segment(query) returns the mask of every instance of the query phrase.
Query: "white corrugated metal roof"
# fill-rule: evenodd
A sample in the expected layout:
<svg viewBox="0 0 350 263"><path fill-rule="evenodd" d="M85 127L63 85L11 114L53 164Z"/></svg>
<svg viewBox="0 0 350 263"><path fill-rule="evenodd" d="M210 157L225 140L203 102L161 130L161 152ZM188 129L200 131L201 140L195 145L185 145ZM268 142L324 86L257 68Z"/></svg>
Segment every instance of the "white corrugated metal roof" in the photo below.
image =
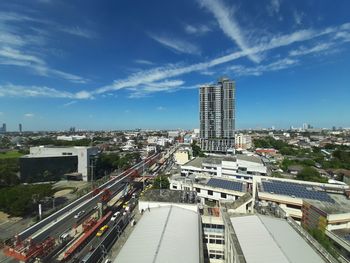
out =
<svg viewBox="0 0 350 263"><path fill-rule="evenodd" d="M120 252L114 262L123 263L139 262L150 263L195 262L199 262L200 258L199 243L199 222L198 214L192 211L173 206L167 207L153 208L148 212L147 210L136 225L134 230L128 239Z"/></svg>
<svg viewBox="0 0 350 263"><path fill-rule="evenodd" d="M263 262L276 263L297 263L301 262L316 263L324 262L322 259L309 245L285 220L263 216L252 215L250 216L234 217L230 219L232 223L247 263Z"/></svg>

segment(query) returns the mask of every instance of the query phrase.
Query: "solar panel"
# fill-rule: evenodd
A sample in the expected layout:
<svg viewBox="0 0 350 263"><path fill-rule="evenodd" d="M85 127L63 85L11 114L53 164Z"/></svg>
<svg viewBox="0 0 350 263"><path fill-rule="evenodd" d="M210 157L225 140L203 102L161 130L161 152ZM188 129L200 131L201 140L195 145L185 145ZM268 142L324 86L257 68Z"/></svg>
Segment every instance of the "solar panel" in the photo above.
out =
<svg viewBox="0 0 350 263"><path fill-rule="evenodd" d="M213 187L223 188L224 189L237 191L241 192L245 191L243 189L243 183L241 182L237 182L225 180L213 178L212 178L208 181L207 185Z"/></svg>
<svg viewBox="0 0 350 263"><path fill-rule="evenodd" d="M274 181L267 181L263 180L262 183L263 188L262 191L267 192L272 192L275 194L286 195L304 199L310 199L323 201L332 203L336 202L325 192L318 191L311 188L310 185L301 184L288 182Z"/></svg>

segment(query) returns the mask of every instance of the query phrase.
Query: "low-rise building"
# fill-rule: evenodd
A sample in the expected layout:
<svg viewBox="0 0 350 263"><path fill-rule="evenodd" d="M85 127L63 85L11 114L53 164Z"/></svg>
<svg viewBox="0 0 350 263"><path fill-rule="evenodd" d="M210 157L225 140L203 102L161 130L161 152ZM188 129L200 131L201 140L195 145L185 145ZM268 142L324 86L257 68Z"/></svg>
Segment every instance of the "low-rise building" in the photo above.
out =
<svg viewBox="0 0 350 263"><path fill-rule="evenodd" d="M218 157L214 156L206 157L198 157L181 166L181 173L184 175L189 175L195 173L207 174L212 176L221 177L226 177L240 179L251 180L254 175L260 175L264 176L267 175L267 169L260 157L238 154L231 157L222 156Z"/></svg>
<svg viewBox="0 0 350 263"><path fill-rule="evenodd" d="M174 158L176 163L180 165L182 165L186 163L190 160L190 154L189 149L181 149L183 148L179 149L174 153Z"/></svg>
<svg viewBox="0 0 350 263"><path fill-rule="evenodd" d="M62 176L67 173L76 173L80 174L82 180L87 181L91 179L91 172L96 155L98 155L99 151L97 147L86 147L82 146L68 147L58 147L40 146L38 147L31 147L28 155L23 156L19 159L21 179L25 182L32 180L29 178L35 178L41 182L40 178L45 173L49 173L54 176Z"/></svg>
<svg viewBox="0 0 350 263"><path fill-rule="evenodd" d="M246 135L241 133L237 134L235 134L235 148L238 149L250 149L252 146L252 139L250 135Z"/></svg>

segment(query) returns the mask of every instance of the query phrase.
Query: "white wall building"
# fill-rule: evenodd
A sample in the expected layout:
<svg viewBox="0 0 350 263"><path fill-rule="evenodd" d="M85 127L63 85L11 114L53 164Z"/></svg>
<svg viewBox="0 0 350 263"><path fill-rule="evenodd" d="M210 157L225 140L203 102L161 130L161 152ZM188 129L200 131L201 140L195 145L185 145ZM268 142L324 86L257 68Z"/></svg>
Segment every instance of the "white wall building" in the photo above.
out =
<svg viewBox="0 0 350 263"><path fill-rule="evenodd" d="M252 146L252 140L250 135L247 135L240 133L239 134L235 134L235 148L238 149L250 149Z"/></svg>
<svg viewBox="0 0 350 263"><path fill-rule="evenodd" d="M30 154L26 157L44 157L67 156L77 156L78 160L78 170L77 172L82 174L83 181L88 181L90 174L90 165L91 157L97 155L99 151L97 147L87 147L83 146L67 147L55 147L40 146L36 147L30 147Z"/></svg>
<svg viewBox="0 0 350 263"><path fill-rule="evenodd" d="M222 177L226 177L238 179L252 180L252 176L260 175L264 176L267 175L267 169L260 157L243 155L236 155L232 157L198 157L181 166L181 172L183 175L187 175L195 173L206 174L213 176Z"/></svg>

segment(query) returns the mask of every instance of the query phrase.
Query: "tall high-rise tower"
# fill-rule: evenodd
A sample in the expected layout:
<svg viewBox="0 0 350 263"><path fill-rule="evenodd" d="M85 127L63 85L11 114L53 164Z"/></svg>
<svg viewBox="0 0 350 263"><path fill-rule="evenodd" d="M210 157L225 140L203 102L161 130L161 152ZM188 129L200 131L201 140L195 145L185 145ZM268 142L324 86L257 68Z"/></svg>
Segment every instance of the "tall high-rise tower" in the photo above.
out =
<svg viewBox="0 0 350 263"><path fill-rule="evenodd" d="M22 133L22 124L20 122L19 127L19 133Z"/></svg>
<svg viewBox="0 0 350 263"><path fill-rule="evenodd" d="M235 82L226 78L220 78L217 84L209 85L204 85L200 87L200 143L203 151L214 152L226 152L234 149L235 112Z"/></svg>

